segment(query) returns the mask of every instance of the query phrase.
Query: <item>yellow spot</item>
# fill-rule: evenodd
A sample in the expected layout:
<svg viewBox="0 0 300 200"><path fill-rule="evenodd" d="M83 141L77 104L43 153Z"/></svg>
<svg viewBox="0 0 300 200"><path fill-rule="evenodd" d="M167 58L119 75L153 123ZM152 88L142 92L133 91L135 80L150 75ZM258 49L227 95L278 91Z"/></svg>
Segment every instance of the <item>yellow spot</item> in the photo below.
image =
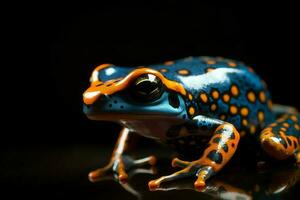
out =
<svg viewBox="0 0 300 200"><path fill-rule="evenodd" d="M261 111L259 111L258 114L258 118L259 122L263 122L264 120L264 113Z"/></svg>
<svg viewBox="0 0 300 200"><path fill-rule="evenodd" d="M294 125L294 126L296 130L300 130L300 126L297 124Z"/></svg>
<svg viewBox="0 0 300 200"><path fill-rule="evenodd" d="M223 97L223 101L227 103L228 102L230 101L230 95L228 94L224 94Z"/></svg>
<svg viewBox="0 0 300 200"><path fill-rule="evenodd" d="M185 69L181 69L183 70L179 70L178 73L178 74L183 75L188 75L189 73L189 71Z"/></svg>
<svg viewBox="0 0 300 200"><path fill-rule="evenodd" d="M243 119L242 122L243 125L246 126L248 125L248 121L245 119Z"/></svg>
<svg viewBox="0 0 300 200"><path fill-rule="evenodd" d="M232 85L231 90L232 95L237 96L239 94L239 90L237 86L236 85Z"/></svg>
<svg viewBox="0 0 300 200"><path fill-rule="evenodd" d="M190 93L188 96L189 100L192 100L193 98L193 97Z"/></svg>
<svg viewBox="0 0 300 200"><path fill-rule="evenodd" d="M232 67L236 67L238 65L234 62L228 62L228 66Z"/></svg>
<svg viewBox="0 0 300 200"><path fill-rule="evenodd" d="M233 114L237 114L238 110L238 109L235 105L231 105L230 108L230 113Z"/></svg>
<svg viewBox="0 0 300 200"><path fill-rule="evenodd" d="M212 65L216 63L217 62L213 60L209 60L208 59L207 64Z"/></svg>
<svg viewBox="0 0 300 200"><path fill-rule="evenodd" d="M167 72L167 69L160 69L160 72L164 73Z"/></svg>
<svg viewBox="0 0 300 200"><path fill-rule="evenodd" d="M265 101L266 103L266 96L264 92L262 90L259 94L259 97L260 101L264 103Z"/></svg>
<svg viewBox="0 0 300 200"><path fill-rule="evenodd" d="M201 93L200 96L200 100L201 98L202 102L207 103L208 102L208 98L206 94L205 93Z"/></svg>
<svg viewBox="0 0 300 200"><path fill-rule="evenodd" d="M272 109L272 100L268 100L268 105L269 109Z"/></svg>
<svg viewBox="0 0 300 200"><path fill-rule="evenodd" d="M295 122L298 122L298 118L294 115L293 114L290 118Z"/></svg>
<svg viewBox="0 0 300 200"><path fill-rule="evenodd" d="M249 113L249 111L247 107L243 107L240 112L241 112L242 117L243 116L247 116Z"/></svg>
<svg viewBox="0 0 300 200"><path fill-rule="evenodd" d="M253 134L256 132L256 128L253 124L250 128L250 133Z"/></svg>
<svg viewBox="0 0 300 200"><path fill-rule="evenodd" d="M195 111L194 107L190 107L189 109L189 113L190 115L194 115Z"/></svg>
<svg viewBox="0 0 300 200"><path fill-rule="evenodd" d="M217 109L217 105L216 104L212 104L210 108L211 108L211 111L215 111Z"/></svg>
<svg viewBox="0 0 300 200"><path fill-rule="evenodd" d="M174 64L174 61L168 61L164 62L165 65L169 66Z"/></svg>
<svg viewBox="0 0 300 200"><path fill-rule="evenodd" d="M290 126L289 124L285 122L284 124L283 122L283 126L287 128L291 127Z"/></svg>
<svg viewBox="0 0 300 200"><path fill-rule="evenodd" d="M218 99L219 97L219 92L217 90L213 90L212 92L212 96L214 99Z"/></svg>
<svg viewBox="0 0 300 200"><path fill-rule="evenodd" d="M247 97L250 102L254 103L256 99L255 93L253 91L249 91L251 92L248 92Z"/></svg>
<svg viewBox="0 0 300 200"><path fill-rule="evenodd" d="M214 71L216 69L214 68L207 68L206 71L209 72Z"/></svg>
<svg viewBox="0 0 300 200"><path fill-rule="evenodd" d="M221 116L220 114L220 119L223 120L227 119L226 118L226 115L222 114Z"/></svg>

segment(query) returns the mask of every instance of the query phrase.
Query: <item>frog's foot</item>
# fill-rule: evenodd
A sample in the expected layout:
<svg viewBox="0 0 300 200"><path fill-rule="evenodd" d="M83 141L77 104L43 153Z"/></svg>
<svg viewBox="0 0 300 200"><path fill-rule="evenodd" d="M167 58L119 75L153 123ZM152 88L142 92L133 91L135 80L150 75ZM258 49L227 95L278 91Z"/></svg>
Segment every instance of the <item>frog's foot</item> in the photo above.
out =
<svg viewBox="0 0 300 200"><path fill-rule="evenodd" d="M150 190L154 190L161 186L159 185L164 182L167 182L183 178L193 177L197 177L197 179L194 183L194 187L198 190L202 190L205 185L206 185L205 181L214 174L213 168L211 166L207 165L202 165L200 161L201 160L193 161L194 162L183 161L177 158L174 158L172 162L172 166L175 167L180 167L184 169L167 176L163 176L155 180L150 181L148 184Z"/></svg>
<svg viewBox="0 0 300 200"><path fill-rule="evenodd" d="M146 164L155 165L156 163L156 158L153 156L151 156L136 160L132 159L131 157L122 155L112 159L111 160L105 167L97 169L89 173L88 177L91 182L96 182L105 179L112 174L114 178L122 183L126 182L128 177L128 175L126 171L130 169L131 168L142 166Z"/></svg>

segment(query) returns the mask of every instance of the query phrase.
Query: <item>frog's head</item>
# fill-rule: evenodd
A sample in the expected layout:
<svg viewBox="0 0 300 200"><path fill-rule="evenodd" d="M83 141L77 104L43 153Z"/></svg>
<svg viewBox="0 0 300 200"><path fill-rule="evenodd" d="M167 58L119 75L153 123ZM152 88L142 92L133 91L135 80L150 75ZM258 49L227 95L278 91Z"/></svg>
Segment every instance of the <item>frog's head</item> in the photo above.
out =
<svg viewBox="0 0 300 200"><path fill-rule="evenodd" d="M91 86L83 93L84 109L85 114L91 119L96 120L118 121L132 119L132 120L162 118L182 118L185 113L185 109L184 96L186 95L186 91L180 83L170 80L165 77L158 71L148 68L127 68L104 64L96 68L93 73L91 79Z"/></svg>

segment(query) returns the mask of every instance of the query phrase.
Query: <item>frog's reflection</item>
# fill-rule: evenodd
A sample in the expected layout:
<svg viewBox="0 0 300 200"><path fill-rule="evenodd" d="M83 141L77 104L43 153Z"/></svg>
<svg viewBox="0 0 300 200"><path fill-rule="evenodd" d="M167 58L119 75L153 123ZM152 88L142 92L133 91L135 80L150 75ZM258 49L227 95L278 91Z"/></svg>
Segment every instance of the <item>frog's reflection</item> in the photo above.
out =
<svg viewBox="0 0 300 200"><path fill-rule="evenodd" d="M238 166L225 169L223 173L216 176L206 183L208 184L200 191L199 195L203 194L207 194L215 198L226 199L251 199L255 198L263 199L272 196L280 195L282 193L295 185L300 180L300 168L296 166L291 165L289 166L273 166L267 169L258 169L250 170L246 168L242 168ZM156 168L152 168L150 169L134 169L130 171L129 178L127 183L119 183L123 188L135 196L139 199L142 199L142 194L147 192L139 186L142 184L147 185L147 179L139 180L133 180L136 175L140 176L142 174L156 174ZM163 184L154 191L194 190L195 190L192 179L183 179ZM112 176L110 176L111 180Z"/></svg>

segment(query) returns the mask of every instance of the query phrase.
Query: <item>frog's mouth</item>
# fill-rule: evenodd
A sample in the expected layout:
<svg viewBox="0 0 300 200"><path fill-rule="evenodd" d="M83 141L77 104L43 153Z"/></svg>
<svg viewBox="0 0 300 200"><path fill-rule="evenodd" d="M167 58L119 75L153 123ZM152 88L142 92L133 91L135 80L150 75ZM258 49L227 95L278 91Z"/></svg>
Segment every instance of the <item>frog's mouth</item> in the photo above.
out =
<svg viewBox="0 0 300 200"><path fill-rule="evenodd" d="M166 91L163 93L159 99L153 102L141 102L133 101L125 90L124 92L117 93L112 96L102 95L97 101L90 105L85 104L83 109L88 118L93 120L110 121L130 120L159 119L185 119L187 115L184 108L185 108L183 98L178 94L171 93Z"/></svg>

